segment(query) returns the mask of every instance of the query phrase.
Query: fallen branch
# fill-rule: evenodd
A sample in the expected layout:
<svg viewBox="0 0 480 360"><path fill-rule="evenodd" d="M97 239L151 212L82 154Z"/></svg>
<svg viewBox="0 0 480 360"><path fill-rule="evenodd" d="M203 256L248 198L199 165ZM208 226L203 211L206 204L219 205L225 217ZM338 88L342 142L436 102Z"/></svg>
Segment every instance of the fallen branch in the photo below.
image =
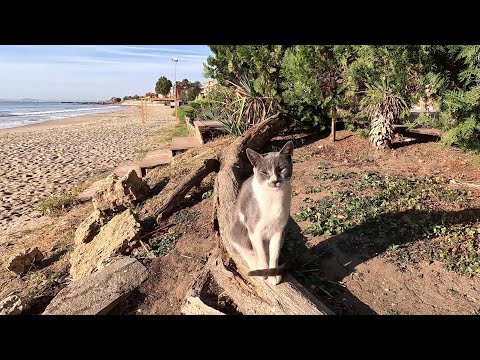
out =
<svg viewBox="0 0 480 360"><path fill-rule="evenodd" d="M218 172L220 164L217 159L208 159L198 168L194 170L180 183L176 189L155 212L158 224L162 220L171 215L180 204L189 190L195 186L198 186L204 178L212 172Z"/></svg>

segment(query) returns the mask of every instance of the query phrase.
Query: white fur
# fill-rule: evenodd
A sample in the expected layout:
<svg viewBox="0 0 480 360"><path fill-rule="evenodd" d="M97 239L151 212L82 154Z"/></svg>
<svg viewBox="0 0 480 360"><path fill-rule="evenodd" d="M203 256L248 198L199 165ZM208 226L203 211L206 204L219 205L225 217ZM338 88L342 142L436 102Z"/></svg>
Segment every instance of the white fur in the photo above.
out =
<svg viewBox="0 0 480 360"><path fill-rule="evenodd" d="M282 244L282 231L287 223L290 212L291 200L291 182L286 182L279 188L273 188L268 186L266 182L260 185L255 176L252 181L253 195L259 205L261 214L260 220L255 227L253 233L249 233L249 237L252 243L256 256L256 265L258 269L274 268L278 267L278 261ZM281 275L268 277L268 281L276 286L281 280ZM264 240L268 240L268 259L267 257Z"/></svg>
<svg viewBox="0 0 480 360"><path fill-rule="evenodd" d="M269 239L276 233L286 225L290 213L291 197L291 182L286 182L279 188L271 188L266 183L260 184L255 177L252 182L253 194L259 205L261 214L260 220L256 226L254 233L261 233L264 239Z"/></svg>

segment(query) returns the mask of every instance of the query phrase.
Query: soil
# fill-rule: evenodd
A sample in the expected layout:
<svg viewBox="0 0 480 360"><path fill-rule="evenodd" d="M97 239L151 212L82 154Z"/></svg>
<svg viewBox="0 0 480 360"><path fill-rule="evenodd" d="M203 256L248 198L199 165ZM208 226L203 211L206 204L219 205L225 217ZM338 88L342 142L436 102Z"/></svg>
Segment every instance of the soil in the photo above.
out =
<svg viewBox="0 0 480 360"><path fill-rule="evenodd" d="M28 302L31 307L26 314L40 314L57 293L68 284L68 278L70 265L69 256L73 248L74 233L79 224L85 219L94 207L90 204L84 204L76 207L63 216L57 218L43 217L41 221L37 222L38 228L29 228L0 237L0 300L14 293ZM5 266L9 258L21 250L30 247L37 247L44 255L44 259L38 264L33 265L26 274L19 276L7 270Z"/></svg>
<svg viewBox="0 0 480 360"><path fill-rule="evenodd" d="M465 275L446 270L443 265L435 261L422 260L414 264L402 263L400 267L391 261L381 252L374 255L342 250L338 248L343 236L314 236L304 233L309 221L297 222L292 221L290 227L292 232L303 239L305 247L310 255L317 255L316 272L322 283L321 289L317 287L311 289L337 314L471 314L478 313L480 306L480 277L476 275ZM337 141L333 144L329 138L308 137L295 141L306 144L297 148L294 153L294 171L292 208L291 215L297 213L306 204L302 201L306 196L316 200L326 194L322 189L317 193L306 193L307 189L319 187L319 180L314 180L312 174L322 174L323 169L328 168L330 173L373 171L394 176L415 175L420 177L433 175L480 184L480 173L478 165L478 157L453 148L441 149L433 142L404 145L396 142L396 150L385 153L377 153L369 146L368 141L348 131L344 130L337 133ZM343 183L339 180L329 183L328 191L341 191ZM480 191L468 187L475 201L480 199ZM419 239L411 239L410 244L415 248ZM475 208L476 214L478 219L478 208Z"/></svg>
<svg viewBox="0 0 480 360"><path fill-rule="evenodd" d="M170 315L175 314L179 315L182 302L189 287L206 262L210 253L216 246L216 242L211 221L211 216L213 204L210 198L174 213L163 225L174 225L168 229L172 233L180 233L181 235L176 241L174 249L164 256L160 256L146 262L149 272L149 277L146 282L142 284L137 295L139 301L130 305L123 313ZM185 222L174 221L180 213L186 218ZM196 219L190 220L188 214L193 214Z"/></svg>
<svg viewBox="0 0 480 360"><path fill-rule="evenodd" d="M313 259L316 268L307 270L320 280L314 286L305 278L295 276L337 314L477 314L480 309L480 275L462 274L449 270L440 262L424 259L412 263L407 261L399 265L382 252L374 253L355 252L340 246L342 235L326 236L312 236L305 232L308 221L298 222L291 219L289 226L291 236L296 237L300 245L296 251L305 253L306 259ZM396 142L397 150L378 154L369 147L368 141L349 131L337 131L337 140L334 144L329 139L318 134L280 137L273 141L273 148L281 146L290 137L295 141L293 192L291 215L296 214L305 205L304 198L318 199L326 194L326 188L314 193L307 193L308 189L319 186L319 180L314 180L312 175L321 173L327 168L330 173L373 171L383 174L427 176L436 175L460 181L480 183L480 174L477 156L452 148L440 149L435 142L407 143ZM154 238L168 233L180 235L165 254L157 257L144 257L140 259L148 268L149 277L116 312L123 314L180 314L180 307L187 290L217 244L212 227L212 198L201 199L207 188L192 190L188 200L182 204L182 208L161 224L159 232L144 240L151 246ZM40 313L54 294L68 283L68 255L71 250L74 230L91 210L91 205L81 205L63 216L49 221L38 230L20 232L0 241L1 254L0 263L4 263L8 257L21 247L37 245L46 256L42 265L21 277L14 276L1 266L0 275L0 299L15 293L37 299L37 307L31 312ZM341 190L343 182L330 181L328 191ZM480 198L480 189L468 188L476 200ZM412 237L409 241L414 251L421 241ZM300 275L302 270L289 268L289 257L285 256L288 270Z"/></svg>

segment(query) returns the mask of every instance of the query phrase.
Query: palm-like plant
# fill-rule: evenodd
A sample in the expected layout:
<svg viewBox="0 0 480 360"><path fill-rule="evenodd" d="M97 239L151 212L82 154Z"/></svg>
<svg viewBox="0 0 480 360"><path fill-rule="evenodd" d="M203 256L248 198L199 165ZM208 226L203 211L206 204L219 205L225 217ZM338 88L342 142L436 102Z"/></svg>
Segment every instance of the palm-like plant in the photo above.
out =
<svg viewBox="0 0 480 360"><path fill-rule="evenodd" d="M211 120L217 120L221 122L229 135L234 136L241 136L248 129L256 124L260 123L279 110L279 106L278 102L274 96L261 96L255 88L255 82L244 75L237 84L228 80L225 81L231 86L217 86L216 90L210 94L209 105L201 110L198 115L199 118Z"/></svg>
<svg viewBox="0 0 480 360"><path fill-rule="evenodd" d="M366 111L371 123L370 126L369 141L373 147L379 150L384 150L392 148L393 129L393 125L397 122L403 112L409 109L404 99L393 91L389 86L388 82L384 78L383 81L372 86L367 84L366 96L362 100L362 106Z"/></svg>
<svg viewBox="0 0 480 360"><path fill-rule="evenodd" d="M266 118L278 110L278 103L274 96L261 96L255 89L254 82L246 76L244 75L240 80L238 84L228 81L228 82L233 88L234 97L226 105L226 111L230 112L230 116L227 117L228 121L234 124L234 125L238 130L239 135L243 134L247 129L255 125L255 124L263 122Z"/></svg>

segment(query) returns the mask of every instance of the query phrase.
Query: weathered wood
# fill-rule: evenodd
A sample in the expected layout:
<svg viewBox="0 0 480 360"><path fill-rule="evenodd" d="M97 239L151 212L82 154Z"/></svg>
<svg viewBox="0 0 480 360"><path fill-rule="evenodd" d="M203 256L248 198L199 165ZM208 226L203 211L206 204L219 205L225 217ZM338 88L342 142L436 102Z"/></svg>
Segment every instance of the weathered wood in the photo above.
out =
<svg viewBox="0 0 480 360"><path fill-rule="evenodd" d="M449 181L451 182L450 183L454 185L465 186L480 189L480 184L471 183L463 181L458 181L453 179Z"/></svg>
<svg viewBox="0 0 480 360"><path fill-rule="evenodd" d="M170 145L170 149L173 151L184 150L186 150L197 147L201 145L197 138L188 136L186 137L177 137L173 138Z"/></svg>
<svg viewBox="0 0 480 360"><path fill-rule="evenodd" d="M171 162L173 158L172 151L169 149L156 149L158 150L149 151L141 161L137 163L140 168L150 168L158 166L167 164Z"/></svg>
<svg viewBox="0 0 480 360"><path fill-rule="evenodd" d="M181 202L190 189L200 184L203 179L212 172L218 172L220 164L218 160L213 158L205 161L201 166L194 170L179 184L177 188L165 201L162 206L161 206L156 210L155 215L157 218L157 222L159 222L173 213L175 209Z"/></svg>
<svg viewBox="0 0 480 360"><path fill-rule="evenodd" d="M248 278L247 282L241 275L227 269L219 255L212 255L202 272L194 282L189 290L182 306L182 314L208 315L215 311L223 313L220 309L204 304L208 301L206 293L209 287L217 288L218 296L227 296L235 309L235 313L256 315L279 314L291 314L304 315L313 314L320 315L333 313L321 303L291 276L287 275L285 282L279 285L272 285L259 278Z"/></svg>
<svg viewBox="0 0 480 360"><path fill-rule="evenodd" d="M144 282L148 276L148 271L140 262L133 258L129 257L117 257L111 259L111 263L97 272L77 281L72 282L65 288L61 290L47 307L42 315L100 315L109 313L112 309L122 301L134 290Z"/></svg>
<svg viewBox="0 0 480 360"><path fill-rule="evenodd" d="M200 274L199 274L190 287L182 304L181 309L181 313L185 315L224 315L226 314L206 304L205 303L202 294L207 284L209 277L211 276L210 271L211 257L209 261L205 267Z"/></svg>
<svg viewBox="0 0 480 360"><path fill-rule="evenodd" d="M185 315L225 315L225 314L205 304L200 298L191 296L187 296L184 303L181 308L181 313Z"/></svg>
<svg viewBox="0 0 480 360"><path fill-rule="evenodd" d="M141 179L142 175L142 174L140 166L136 163L124 163L126 164L122 164L115 168L112 172L118 176L118 177L122 177L129 173L133 169Z"/></svg>
<svg viewBox="0 0 480 360"><path fill-rule="evenodd" d="M215 228L220 235L224 253L222 257L224 261L232 260L236 268L235 274L229 271L221 269L223 262L218 259L212 259L212 264L209 270L216 279L238 305L243 307L241 313L246 314L331 314L333 313L318 299L307 291L302 285L291 276L287 274L279 285L271 285L262 278L250 277L247 274L249 270L243 260L232 248L229 237L233 219L235 201L241 184L251 172L251 166L248 161L245 152L246 148L251 148L258 151L272 138L288 125L289 120L281 114L276 114L264 122L253 127L229 146L222 154L220 161L220 169L215 182L213 219ZM248 289L248 296L240 295ZM236 296L240 296L240 300L233 299ZM222 277L230 280L221 281ZM248 303L243 297L250 299Z"/></svg>

